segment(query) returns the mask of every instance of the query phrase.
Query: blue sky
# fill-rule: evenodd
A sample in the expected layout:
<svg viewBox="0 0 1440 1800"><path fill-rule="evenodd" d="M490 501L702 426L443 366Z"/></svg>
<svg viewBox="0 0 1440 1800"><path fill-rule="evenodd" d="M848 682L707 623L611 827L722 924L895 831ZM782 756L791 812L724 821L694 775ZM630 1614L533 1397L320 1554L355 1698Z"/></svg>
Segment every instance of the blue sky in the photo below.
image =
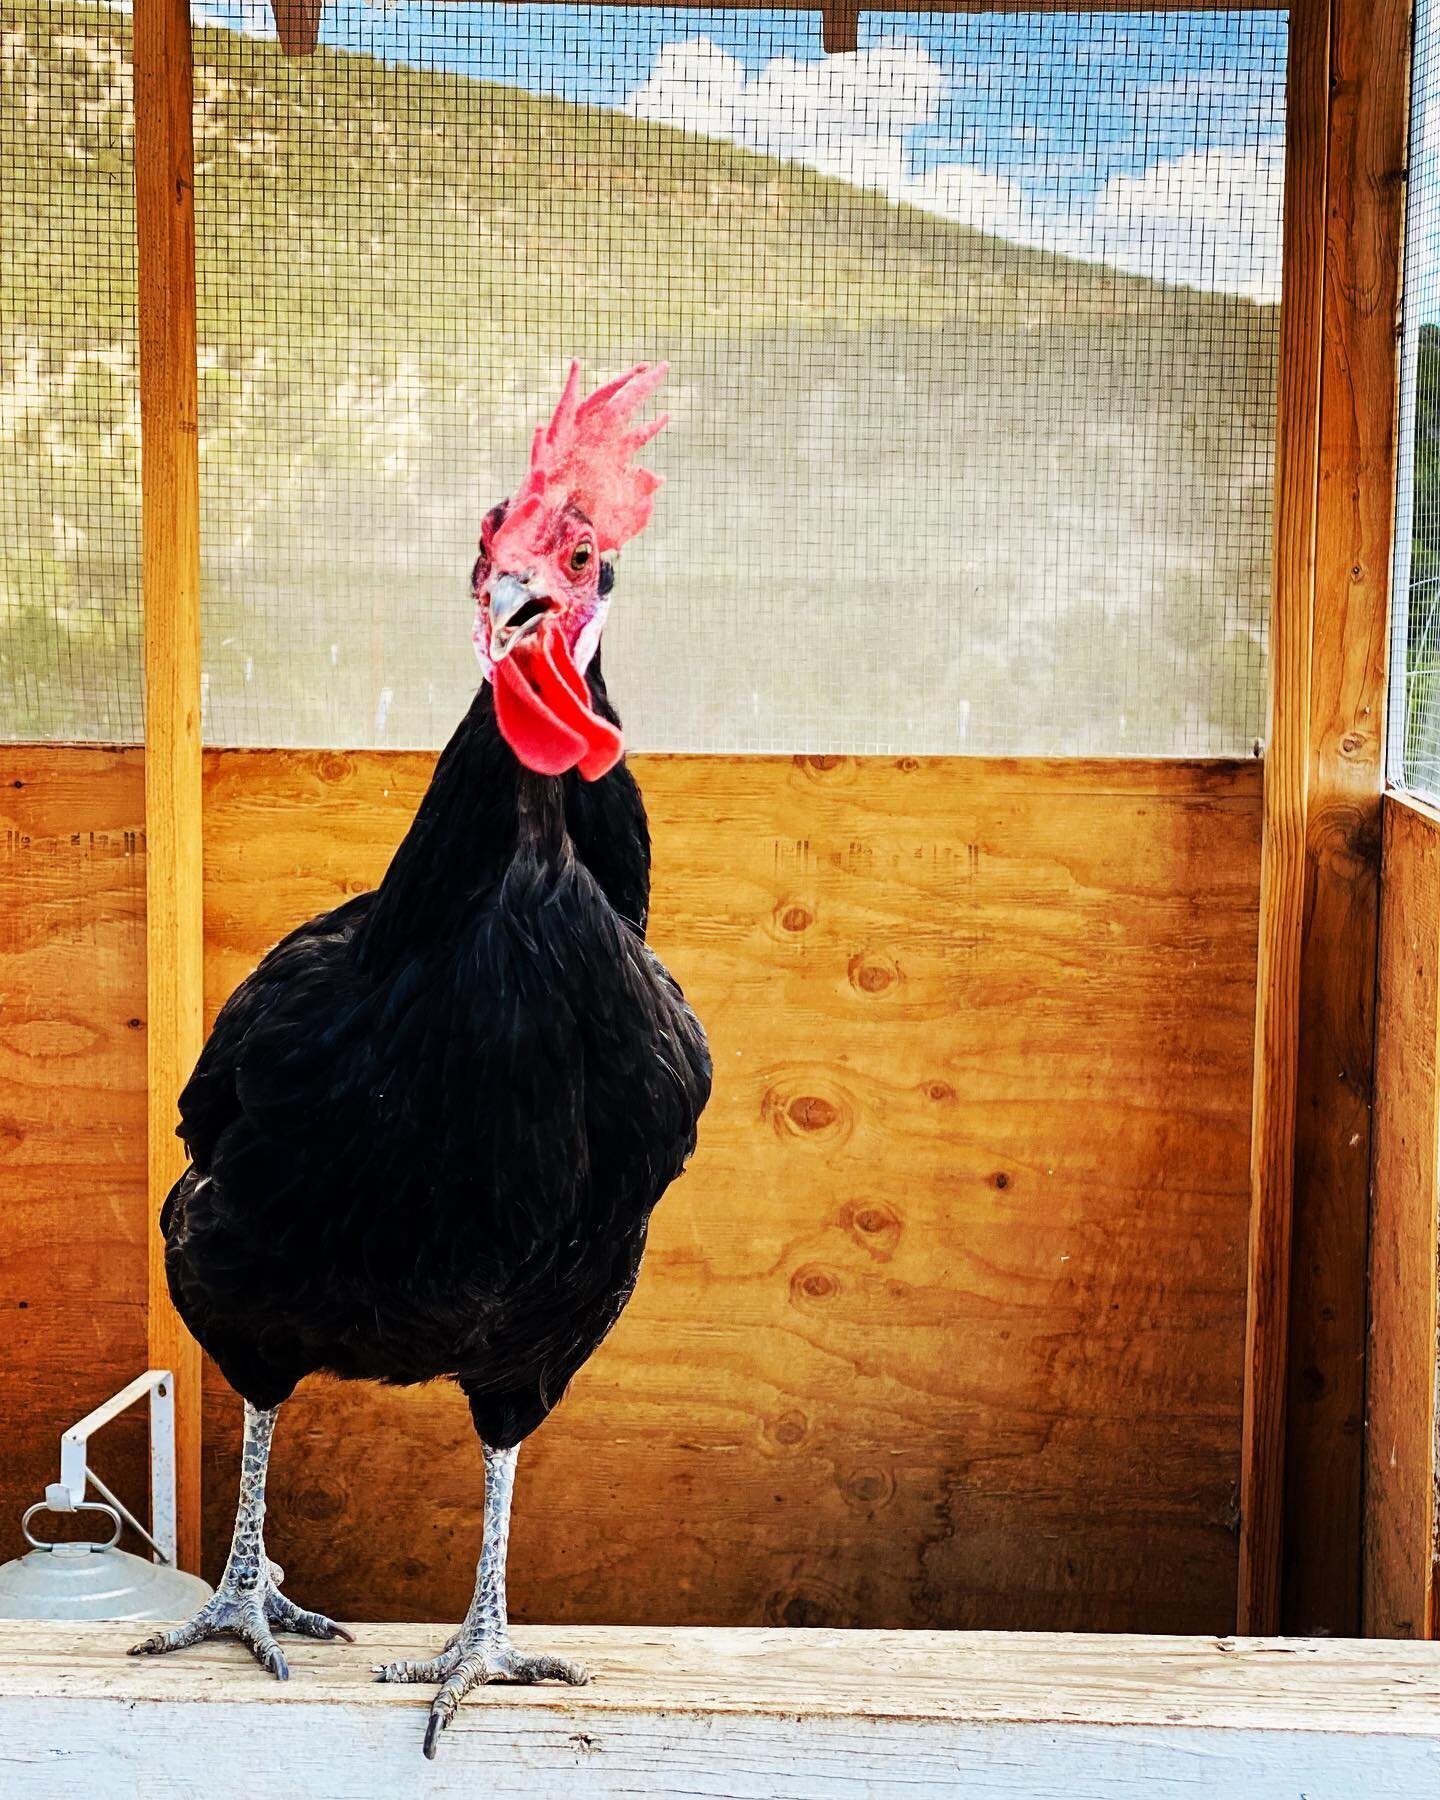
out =
<svg viewBox="0 0 1440 1800"><path fill-rule="evenodd" d="M987 230L1159 276L1273 299L1278 295L1286 27L1283 13L949 16L892 13L863 15L859 57L824 58L817 16L790 13L492 5L370 6L344 0L325 11L322 41L337 48L522 86L561 98L628 110L791 158ZM269 30L266 0L224 0L199 8L212 22Z"/></svg>

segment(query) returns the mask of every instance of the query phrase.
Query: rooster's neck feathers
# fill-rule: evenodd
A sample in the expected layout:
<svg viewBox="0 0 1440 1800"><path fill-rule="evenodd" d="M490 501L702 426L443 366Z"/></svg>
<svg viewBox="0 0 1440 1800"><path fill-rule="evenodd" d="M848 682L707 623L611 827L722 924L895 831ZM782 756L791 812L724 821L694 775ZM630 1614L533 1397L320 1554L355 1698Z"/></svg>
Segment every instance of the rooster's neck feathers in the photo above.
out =
<svg viewBox="0 0 1440 1800"><path fill-rule="evenodd" d="M356 944L357 954L371 966L458 932L481 910L479 903L498 889L517 854L556 863L577 855L589 868L615 912L643 934L648 907L649 841L644 806L632 775L623 762L596 783L581 782L575 774L554 778L537 776L521 767L496 725L492 689L483 682L468 712L441 755L425 797L382 882ZM588 679L597 713L616 723L596 658Z"/></svg>

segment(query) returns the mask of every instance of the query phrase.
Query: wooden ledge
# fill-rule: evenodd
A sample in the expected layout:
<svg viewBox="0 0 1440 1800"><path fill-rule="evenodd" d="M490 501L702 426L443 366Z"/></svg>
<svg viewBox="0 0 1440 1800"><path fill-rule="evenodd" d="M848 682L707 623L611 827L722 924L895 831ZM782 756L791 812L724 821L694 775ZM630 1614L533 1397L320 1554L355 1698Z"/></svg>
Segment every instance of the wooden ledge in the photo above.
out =
<svg viewBox="0 0 1440 1800"><path fill-rule="evenodd" d="M433 1653L448 1632L439 1626L361 1626L355 1647L287 1640L292 1679L275 1684L232 1646L210 1646L170 1659L127 1659L133 1626L59 1627L0 1623L0 1767L6 1800L47 1800L63 1791L95 1797L291 1794L314 1800L394 1800L394 1796L668 1794L817 1796L873 1795L1062 1796L1067 1800L1158 1800L1203 1792L1266 1800L1432 1792L1440 1775L1440 1644L987 1633L580 1629L516 1632L522 1642L586 1660L595 1678L589 1689L494 1689L470 1697L432 1765L420 1756L429 1689L380 1686L368 1678L372 1662Z"/></svg>

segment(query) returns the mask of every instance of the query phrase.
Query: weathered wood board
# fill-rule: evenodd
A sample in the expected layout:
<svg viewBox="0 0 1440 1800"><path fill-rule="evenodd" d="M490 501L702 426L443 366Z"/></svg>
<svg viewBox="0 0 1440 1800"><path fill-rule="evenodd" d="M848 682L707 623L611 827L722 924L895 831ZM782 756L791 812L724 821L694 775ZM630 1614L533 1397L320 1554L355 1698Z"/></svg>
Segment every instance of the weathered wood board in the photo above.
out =
<svg viewBox="0 0 1440 1800"><path fill-rule="evenodd" d="M522 1457L511 1591L521 1616L627 1622L1223 1628L1233 1622L1260 783L1253 765L640 758L656 839L655 940L711 1029L718 1081L694 1168L659 1210L637 1298L614 1335ZM447 1387L403 1394L311 1383L282 1416L274 1464L272 1545L300 1598L348 1617L459 1616L471 1585L481 1497L478 1455L461 1398ZM283 929L377 879L428 778L427 755L235 752L207 758L207 998L212 1011ZM217 1569L228 1536L239 1425L234 1399L213 1379L205 1411L207 1567Z"/></svg>
<svg viewBox="0 0 1440 1800"><path fill-rule="evenodd" d="M250 1800L258 1787L320 1800L393 1800L393 1796L673 1795L831 1800L950 1795L982 1800L1184 1800L1200 1795L1244 1795L1247 1800L1356 1800L1431 1793L1440 1770L1440 1647L1346 1641L863 1632L566 1630L520 1633L526 1642L584 1659L595 1677L588 1688L490 1688L468 1699L430 1764L419 1754L430 1690L379 1685L367 1677L372 1662L431 1652L444 1626L363 1627L354 1647L296 1642L287 1684L264 1676L236 1646L210 1646L165 1660L126 1658L136 1627L0 1627L0 1758L7 1800L49 1800L61 1790L107 1800L178 1800L202 1792L211 1800Z"/></svg>
<svg viewBox="0 0 1440 1800"><path fill-rule="evenodd" d="M57 1479L60 1432L146 1367L145 873L143 767L138 756L102 750L10 747L0 752L0 1205L4 1215L0 1257L0 1404L4 1452L0 1459L0 1557L20 1551L19 1513ZM109 1429L96 1447L96 1467L136 1503L146 1494L144 1421L139 1413ZM65 1537L65 1523L40 1519L36 1529Z"/></svg>

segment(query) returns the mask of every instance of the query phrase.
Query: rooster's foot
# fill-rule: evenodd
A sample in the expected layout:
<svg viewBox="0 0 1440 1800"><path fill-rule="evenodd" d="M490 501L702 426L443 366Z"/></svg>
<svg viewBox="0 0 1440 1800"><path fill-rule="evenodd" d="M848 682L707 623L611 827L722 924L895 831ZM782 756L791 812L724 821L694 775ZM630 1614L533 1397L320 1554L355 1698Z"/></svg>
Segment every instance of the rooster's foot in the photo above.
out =
<svg viewBox="0 0 1440 1800"><path fill-rule="evenodd" d="M188 1622L161 1631L131 1648L130 1655L160 1654L227 1637L242 1641L259 1665L282 1681L288 1679L288 1665L272 1633L278 1631L325 1640L355 1641L349 1631L323 1615L299 1607L280 1592L281 1571L273 1563L262 1586L243 1588L225 1582Z"/></svg>
<svg viewBox="0 0 1440 1800"><path fill-rule="evenodd" d="M424 1744L425 1756L433 1759L440 1733L450 1724L466 1695L476 1686L505 1683L527 1685L548 1680L583 1686L590 1678L582 1665L551 1655L525 1653L516 1648L505 1635L470 1636L463 1631L452 1638L437 1657L421 1661L399 1661L374 1668L377 1681L411 1683L441 1683L440 1690L432 1704Z"/></svg>

